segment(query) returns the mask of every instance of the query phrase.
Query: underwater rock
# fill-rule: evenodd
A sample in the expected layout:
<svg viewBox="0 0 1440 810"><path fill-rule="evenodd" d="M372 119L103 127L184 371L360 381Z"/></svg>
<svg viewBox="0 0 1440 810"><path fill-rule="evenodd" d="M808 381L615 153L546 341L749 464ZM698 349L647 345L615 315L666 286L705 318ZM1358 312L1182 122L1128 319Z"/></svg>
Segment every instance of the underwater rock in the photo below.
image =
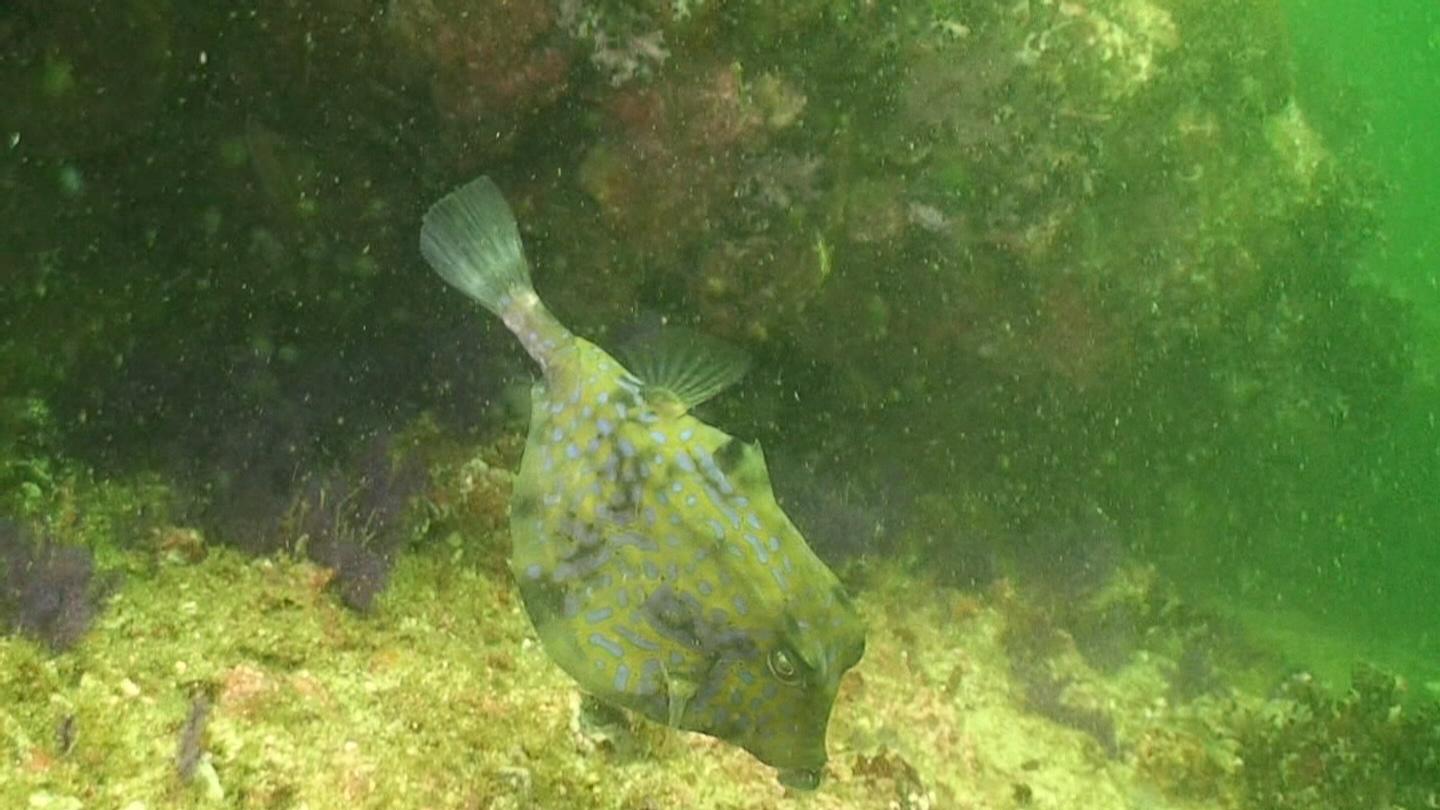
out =
<svg viewBox="0 0 1440 810"><path fill-rule="evenodd" d="M135 0L98 4L82 0L21 0L0 12L0 93L0 108L12 113L6 123L6 134L24 154L76 159L115 147L152 127L175 66L174 30L176 19L170 0Z"/></svg>

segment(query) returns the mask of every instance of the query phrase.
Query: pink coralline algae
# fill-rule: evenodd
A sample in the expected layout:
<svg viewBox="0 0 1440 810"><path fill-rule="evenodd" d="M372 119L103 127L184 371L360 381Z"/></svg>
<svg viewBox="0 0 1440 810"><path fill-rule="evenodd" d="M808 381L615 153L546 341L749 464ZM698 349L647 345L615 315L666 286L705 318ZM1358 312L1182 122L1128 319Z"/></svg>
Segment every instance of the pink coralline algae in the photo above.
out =
<svg viewBox="0 0 1440 810"><path fill-rule="evenodd" d="M729 204L742 180L743 156L764 149L772 134L793 122L804 104L804 97L772 76L747 81L739 64L693 63L649 83L629 85L614 91L602 104L607 135L591 149L581 169L581 182L614 228L640 241L647 254L655 257L682 248L673 237L676 232L698 238L717 222L715 203ZM670 230L657 232L650 223L663 220L671 224Z"/></svg>
<svg viewBox="0 0 1440 810"><path fill-rule="evenodd" d="M591 65L610 86L618 87L633 81L650 79L671 56L665 41L664 32L654 27L655 21L646 14L633 10L629 13L606 14L599 8L578 0L561 0L558 7L560 25L583 52L589 50Z"/></svg>
<svg viewBox="0 0 1440 810"><path fill-rule="evenodd" d="M1033 339L1037 357L1044 371L1067 381L1079 391L1100 389L1120 372L1127 371L1133 350L1129 338L1113 316L1105 311L1095 295L1074 280L1062 279L1049 284L1040 297L1037 308L1038 329Z"/></svg>
<svg viewBox="0 0 1440 810"><path fill-rule="evenodd" d="M588 152L580 168L580 184L597 205L605 223L650 262L672 274L667 283L689 291L698 316L712 333L740 339L764 339L773 320L802 307L822 278L814 228L794 227L806 206L818 198L822 160L785 149L785 133L801 119L807 98L794 84L774 73L747 75L741 64L691 60L648 83L631 83L612 91L602 102L604 134Z"/></svg>
<svg viewBox="0 0 1440 810"><path fill-rule="evenodd" d="M572 60L560 31L553 4L536 0L476 4L450 0L403 0L395 5L392 16L405 53L428 75L432 98L441 117L457 127L456 136L483 146L505 141L531 116L557 100L568 87Z"/></svg>

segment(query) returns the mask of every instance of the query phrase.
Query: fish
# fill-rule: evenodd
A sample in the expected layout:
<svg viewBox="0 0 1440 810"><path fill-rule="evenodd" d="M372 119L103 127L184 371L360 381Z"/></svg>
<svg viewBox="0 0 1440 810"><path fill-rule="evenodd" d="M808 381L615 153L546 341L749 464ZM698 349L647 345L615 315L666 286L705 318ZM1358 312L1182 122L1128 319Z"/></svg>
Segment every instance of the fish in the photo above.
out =
<svg viewBox="0 0 1440 810"><path fill-rule="evenodd" d="M779 783L799 791L818 788L827 759L826 732L841 678L865 653L865 625L836 575L818 558L775 500L762 450L697 419L691 410L739 379L746 367L744 353L694 332L673 332L619 358L569 331L544 305L535 290L514 214L496 184L482 175L440 199L423 218L420 245L425 260L445 281L500 318L542 370L532 390L530 425L510 504L511 569L528 616L547 654L588 694L659 723L705 734L738 746L776 770Z"/></svg>

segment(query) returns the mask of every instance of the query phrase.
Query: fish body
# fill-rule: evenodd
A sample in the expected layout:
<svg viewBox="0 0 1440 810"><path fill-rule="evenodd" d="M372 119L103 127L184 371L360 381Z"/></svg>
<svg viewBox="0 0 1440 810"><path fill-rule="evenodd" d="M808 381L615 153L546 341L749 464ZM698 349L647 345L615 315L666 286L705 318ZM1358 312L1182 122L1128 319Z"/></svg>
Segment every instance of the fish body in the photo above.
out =
<svg viewBox="0 0 1440 810"><path fill-rule="evenodd" d="M668 725L709 734L742 747L779 771L782 783L803 789L817 786L826 757L826 728L840 678L864 653L864 627L835 575L816 557L774 499L762 451L694 418L687 409L734 379L735 364L707 364L703 351L670 351L649 365L656 379L644 379L602 349L564 329L534 294L512 212L492 182L482 177L453 192L430 209L422 228L421 251L441 276L503 319L544 371L533 391L529 433L511 504L512 569L529 615L548 654L590 694Z"/></svg>

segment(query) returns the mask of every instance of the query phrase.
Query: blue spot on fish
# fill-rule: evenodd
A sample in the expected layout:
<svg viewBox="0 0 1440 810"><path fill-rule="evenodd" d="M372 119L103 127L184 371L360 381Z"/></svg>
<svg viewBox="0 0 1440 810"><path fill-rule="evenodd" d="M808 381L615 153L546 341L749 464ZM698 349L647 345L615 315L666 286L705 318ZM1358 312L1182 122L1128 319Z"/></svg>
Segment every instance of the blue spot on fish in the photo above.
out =
<svg viewBox="0 0 1440 810"><path fill-rule="evenodd" d="M658 651L659 645L655 642L643 637L627 627L617 625L614 629L616 633L638 649L649 652Z"/></svg>
<svg viewBox="0 0 1440 810"><path fill-rule="evenodd" d="M589 638L590 643L601 648L610 654L617 658L621 658L624 653L623 649L619 644L599 633L592 633Z"/></svg>
<svg viewBox="0 0 1440 810"><path fill-rule="evenodd" d="M750 533L745 533L743 536L744 540L754 549L757 558L760 563L764 564L768 563L768 554L758 537Z"/></svg>
<svg viewBox="0 0 1440 810"><path fill-rule="evenodd" d="M696 470L693 460L687 452L681 450L676 453L674 459L676 465L683 471L687 473L692 473Z"/></svg>

